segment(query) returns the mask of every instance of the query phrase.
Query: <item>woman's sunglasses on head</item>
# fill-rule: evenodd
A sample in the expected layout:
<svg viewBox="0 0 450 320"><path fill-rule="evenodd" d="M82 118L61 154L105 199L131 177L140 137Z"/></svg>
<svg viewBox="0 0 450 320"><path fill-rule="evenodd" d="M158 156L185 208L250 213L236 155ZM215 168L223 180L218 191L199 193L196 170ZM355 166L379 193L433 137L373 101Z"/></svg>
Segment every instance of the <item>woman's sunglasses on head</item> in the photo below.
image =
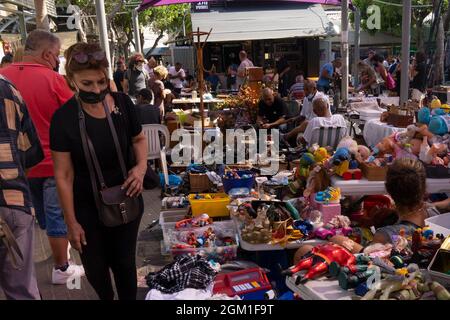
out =
<svg viewBox="0 0 450 320"><path fill-rule="evenodd" d="M88 62L90 57L96 60L97 61L101 61L105 59L106 55L104 51L98 51L96 52L90 53L86 53L82 52L74 54L72 57L72 59L81 64L84 64Z"/></svg>

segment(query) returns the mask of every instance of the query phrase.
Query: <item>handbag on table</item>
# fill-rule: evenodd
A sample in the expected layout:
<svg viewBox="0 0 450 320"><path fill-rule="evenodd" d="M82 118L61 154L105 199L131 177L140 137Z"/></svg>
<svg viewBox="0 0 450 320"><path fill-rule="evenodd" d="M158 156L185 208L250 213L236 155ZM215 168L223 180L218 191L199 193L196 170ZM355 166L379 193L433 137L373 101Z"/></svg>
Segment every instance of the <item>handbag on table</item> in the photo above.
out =
<svg viewBox="0 0 450 320"><path fill-rule="evenodd" d="M78 100L79 122L83 149L87 164L95 200L99 215L100 220L106 227L116 227L134 221L140 214L140 201L138 197L133 198L126 195L127 190L122 189L122 185L108 187L105 182L95 151L94 147L86 129L85 116L83 112L79 101ZM103 105L112 135L120 166L123 175L124 181L127 179L127 172L123 155L120 145L115 127L108 107L103 100ZM98 189L96 177L101 185Z"/></svg>

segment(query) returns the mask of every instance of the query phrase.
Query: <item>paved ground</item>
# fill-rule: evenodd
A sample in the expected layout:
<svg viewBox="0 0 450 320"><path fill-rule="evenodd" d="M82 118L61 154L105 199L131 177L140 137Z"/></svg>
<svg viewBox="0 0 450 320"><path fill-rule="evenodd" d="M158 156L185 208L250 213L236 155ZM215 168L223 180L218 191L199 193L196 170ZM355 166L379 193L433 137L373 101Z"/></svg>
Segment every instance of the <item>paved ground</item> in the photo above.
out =
<svg viewBox="0 0 450 320"><path fill-rule="evenodd" d="M161 255L160 242L162 238L162 232L158 225L150 230L146 227L158 218L161 206L160 189L149 190L144 192L145 211L144 216L141 222L137 248L137 258L139 286L138 295L138 299L144 299L148 289L146 288L144 276L150 271L156 270L171 261L170 257ZM69 290L65 285L52 285L51 280L52 260L50 247L45 233L36 224L35 251L34 251L38 283L43 299L48 300L95 300L97 297L94 291L87 281L83 276L80 289ZM79 257L76 251L72 249L71 254L77 259L74 259L80 263ZM0 289L0 300L6 299Z"/></svg>

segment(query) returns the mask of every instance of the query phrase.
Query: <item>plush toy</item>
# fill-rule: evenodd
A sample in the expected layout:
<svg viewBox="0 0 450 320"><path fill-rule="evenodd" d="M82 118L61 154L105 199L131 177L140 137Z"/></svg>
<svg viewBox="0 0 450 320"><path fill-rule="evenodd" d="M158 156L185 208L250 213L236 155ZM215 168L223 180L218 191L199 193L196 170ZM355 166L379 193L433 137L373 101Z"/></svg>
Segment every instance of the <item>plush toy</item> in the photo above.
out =
<svg viewBox="0 0 450 320"><path fill-rule="evenodd" d="M347 148L351 154L356 154L358 151L358 145L356 141L352 138L349 136L344 136L346 137L342 138L337 147L337 149L342 148Z"/></svg>
<svg viewBox="0 0 450 320"><path fill-rule="evenodd" d="M441 107L441 102L438 98L434 98L431 102L431 106L430 104L431 109L436 109Z"/></svg>
<svg viewBox="0 0 450 320"><path fill-rule="evenodd" d="M358 180L362 178L362 174L361 170L357 168L359 163L355 160L355 156L351 154L348 148L344 147L341 147L336 150L330 162L334 165L334 173L341 177L345 180L356 179Z"/></svg>
<svg viewBox="0 0 450 320"><path fill-rule="evenodd" d="M297 174L298 177L302 177L306 179L309 175L311 164L312 166L315 162L314 154L313 156L311 153L307 152L308 153L304 153L300 159L300 161Z"/></svg>
<svg viewBox="0 0 450 320"><path fill-rule="evenodd" d="M316 150L315 150L314 154L315 162L318 163L322 164L327 160L330 158L330 157L326 149L322 147L321 147Z"/></svg>
<svg viewBox="0 0 450 320"><path fill-rule="evenodd" d="M418 111L418 121L419 123L428 125L431 119L431 110L425 106Z"/></svg>
<svg viewBox="0 0 450 320"><path fill-rule="evenodd" d="M428 123L428 128L430 132L436 135L440 135L441 136L446 134L450 132L450 115L440 115L438 116L433 116L430 120L429 125Z"/></svg>

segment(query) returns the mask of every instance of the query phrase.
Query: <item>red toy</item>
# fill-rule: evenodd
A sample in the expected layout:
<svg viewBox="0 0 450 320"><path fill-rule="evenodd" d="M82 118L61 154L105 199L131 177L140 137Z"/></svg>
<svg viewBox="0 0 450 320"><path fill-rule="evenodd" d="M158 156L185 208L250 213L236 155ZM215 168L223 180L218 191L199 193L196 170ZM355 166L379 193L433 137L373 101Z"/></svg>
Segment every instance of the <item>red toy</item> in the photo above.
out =
<svg viewBox="0 0 450 320"><path fill-rule="evenodd" d="M266 292L272 289L272 287L264 271L260 268L253 268L249 269L223 274L223 273L219 274L215 277L213 291L214 295L220 293L225 294L231 297L238 295L245 300L263 300Z"/></svg>
<svg viewBox="0 0 450 320"><path fill-rule="evenodd" d="M307 270L306 274L303 277L299 276L296 280L296 284L318 277L324 274L328 271L328 267L331 262L336 262L342 267L347 267L352 272L356 272L355 266L356 264L356 259L354 255L341 246L331 243L320 245L315 247L301 260L295 266L283 271L282 275L292 275L303 270Z"/></svg>

